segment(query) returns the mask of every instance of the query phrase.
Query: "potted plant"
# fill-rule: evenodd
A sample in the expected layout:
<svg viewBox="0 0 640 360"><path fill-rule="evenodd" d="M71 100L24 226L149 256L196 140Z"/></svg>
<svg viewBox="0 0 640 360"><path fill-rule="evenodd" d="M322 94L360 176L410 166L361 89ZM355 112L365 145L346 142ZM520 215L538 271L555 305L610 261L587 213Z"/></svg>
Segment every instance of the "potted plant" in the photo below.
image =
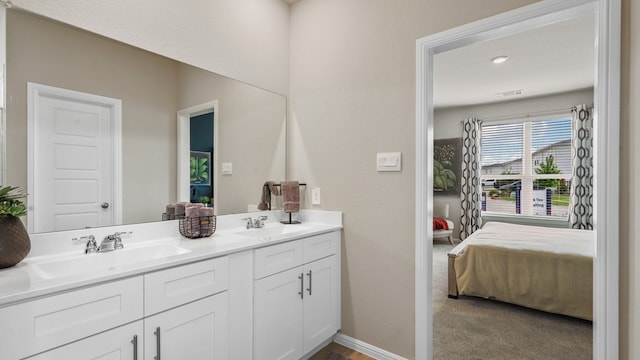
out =
<svg viewBox="0 0 640 360"><path fill-rule="evenodd" d="M205 206L209 206L210 204L210 198L207 196L201 196L198 198L198 202L199 202L205 205Z"/></svg>
<svg viewBox="0 0 640 360"><path fill-rule="evenodd" d="M18 187L4 186L0 186L0 269L10 267L15 265L24 259L28 254L31 248L29 236L20 218L27 214L26 207L22 199L27 196Z"/></svg>

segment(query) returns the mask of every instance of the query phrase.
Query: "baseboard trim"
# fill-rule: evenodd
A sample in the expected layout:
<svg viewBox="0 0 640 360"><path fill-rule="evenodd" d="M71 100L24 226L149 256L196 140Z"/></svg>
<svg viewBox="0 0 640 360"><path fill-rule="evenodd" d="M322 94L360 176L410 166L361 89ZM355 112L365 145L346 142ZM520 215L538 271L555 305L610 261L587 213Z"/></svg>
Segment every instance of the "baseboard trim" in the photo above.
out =
<svg viewBox="0 0 640 360"><path fill-rule="evenodd" d="M361 353L378 360L407 360L407 359L379 348L367 343L340 333L339 333L334 336L333 341L341 345Z"/></svg>

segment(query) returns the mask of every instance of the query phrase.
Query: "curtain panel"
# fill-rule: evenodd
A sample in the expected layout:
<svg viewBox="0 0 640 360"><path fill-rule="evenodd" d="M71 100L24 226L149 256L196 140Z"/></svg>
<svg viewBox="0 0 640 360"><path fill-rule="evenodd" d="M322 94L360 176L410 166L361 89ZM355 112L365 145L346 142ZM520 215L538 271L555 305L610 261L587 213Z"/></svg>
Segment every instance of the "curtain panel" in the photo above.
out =
<svg viewBox="0 0 640 360"><path fill-rule="evenodd" d="M460 233L460 239L463 240L481 227L482 222L481 213L481 187L480 182L481 160L481 131L482 121L477 118L468 118L463 121L462 148L461 190L461 207L462 211Z"/></svg>
<svg viewBox="0 0 640 360"><path fill-rule="evenodd" d="M578 229L593 229L593 199L594 195L593 184L593 118L591 107L587 105L577 105L572 110L572 162L573 174L572 178L571 191L569 215L569 221L571 228Z"/></svg>

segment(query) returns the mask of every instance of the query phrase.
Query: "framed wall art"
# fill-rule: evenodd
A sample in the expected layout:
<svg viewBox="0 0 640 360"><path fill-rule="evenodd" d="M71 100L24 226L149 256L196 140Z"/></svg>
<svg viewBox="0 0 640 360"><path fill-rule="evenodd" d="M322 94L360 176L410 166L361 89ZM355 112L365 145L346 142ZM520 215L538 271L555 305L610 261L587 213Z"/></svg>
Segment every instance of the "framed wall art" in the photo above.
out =
<svg viewBox="0 0 640 360"><path fill-rule="evenodd" d="M211 152L190 151L190 181L191 185L211 185Z"/></svg>
<svg viewBox="0 0 640 360"><path fill-rule="evenodd" d="M452 138L448 139L438 139L434 140L434 177L433 186L435 194L452 195L459 195L460 191L461 160L462 142L462 138Z"/></svg>

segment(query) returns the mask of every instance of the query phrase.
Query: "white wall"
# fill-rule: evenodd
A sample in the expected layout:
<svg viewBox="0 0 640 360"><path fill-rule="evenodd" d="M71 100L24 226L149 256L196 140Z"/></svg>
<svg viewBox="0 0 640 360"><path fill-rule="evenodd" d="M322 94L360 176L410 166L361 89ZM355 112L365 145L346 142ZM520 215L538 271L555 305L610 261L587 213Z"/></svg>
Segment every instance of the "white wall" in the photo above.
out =
<svg viewBox="0 0 640 360"><path fill-rule="evenodd" d="M586 89L572 92L519 100L481 105L458 107L452 107L436 109L434 113L434 139L441 139L462 137L462 120L471 117L486 118L500 116L513 115L539 111L562 109L568 109L577 104L593 104L593 89ZM451 196L435 195L434 203L448 203L450 207L450 219L455 222L458 230L454 231L454 237L459 239L459 234L461 214L460 196ZM528 220L527 224L544 224L554 226L563 226L567 223L558 224L557 221L549 223L542 221L537 222Z"/></svg>
<svg viewBox="0 0 640 360"><path fill-rule="evenodd" d="M196 0L181 1L171 0L149 1L114 0L108 1L62 0L13 0L14 7L31 11L123 42L153 52L285 95L288 90L289 28L288 24L289 6L280 0Z"/></svg>

